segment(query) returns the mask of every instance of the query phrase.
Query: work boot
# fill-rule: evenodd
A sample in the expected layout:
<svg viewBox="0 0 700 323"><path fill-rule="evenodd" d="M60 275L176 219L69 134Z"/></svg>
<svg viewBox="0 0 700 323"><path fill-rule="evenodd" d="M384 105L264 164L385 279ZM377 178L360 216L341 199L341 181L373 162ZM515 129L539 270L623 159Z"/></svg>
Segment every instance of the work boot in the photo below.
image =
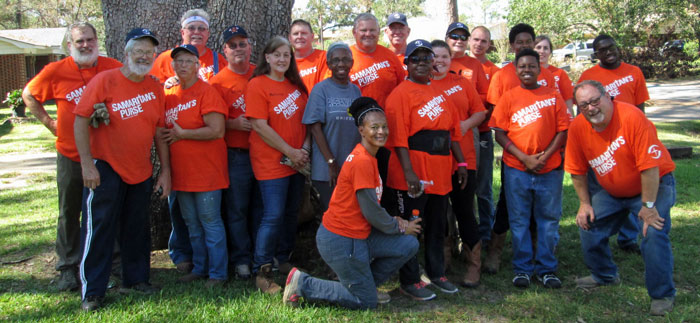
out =
<svg viewBox="0 0 700 323"><path fill-rule="evenodd" d="M256 279L256 287L262 292L268 294L277 294L281 292L281 287L273 281L272 264L266 264L261 266L257 274Z"/></svg>
<svg viewBox="0 0 700 323"><path fill-rule="evenodd" d="M76 271L74 268L70 268L61 271L57 286L60 291L69 291L76 290L79 286L79 284L76 275Z"/></svg>
<svg viewBox="0 0 700 323"><path fill-rule="evenodd" d="M500 234L496 234L493 230L491 234L492 238L489 247L489 251L486 257L482 267L484 272L494 274L498 272L501 260L501 254L502 254L506 238L507 232Z"/></svg>
<svg viewBox="0 0 700 323"><path fill-rule="evenodd" d="M481 260L481 240L475 245L473 246L471 250L467 249L467 245L465 243L463 251L464 260L467 266L467 270L463 278L462 282L462 286L467 287L473 288L478 286L480 282Z"/></svg>

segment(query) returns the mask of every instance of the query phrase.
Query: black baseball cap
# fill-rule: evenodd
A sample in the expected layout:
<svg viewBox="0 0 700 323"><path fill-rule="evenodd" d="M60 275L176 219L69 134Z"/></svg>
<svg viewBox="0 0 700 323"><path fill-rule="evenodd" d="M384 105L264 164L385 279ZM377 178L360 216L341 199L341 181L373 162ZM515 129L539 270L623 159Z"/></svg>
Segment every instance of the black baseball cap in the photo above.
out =
<svg viewBox="0 0 700 323"><path fill-rule="evenodd" d="M393 23L399 23L408 26L407 21L407 19L405 15L401 13L393 13L389 15L388 14L386 26L387 25L388 26L392 24Z"/></svg>
<svg viewBox="0 0 700 323"><path fill-rule="evenodd" d="M223 32L223 37L224 43L226 43L232 38L236 36L241 36L245 38L249 38L247 33L245 29L242 27L237 25L233 25L229 27Z"/></svg>
<svg viewBox="0 0 700 323"><path fill-rule="evenodd" d="M410 57L412 53L416 50L420 48L424 48L429 50L432 53L434 53L431 46L430 42L427 41L422 39L418 39L412 41L407 44L405 55L406 58Z"/></svg>
<svg viewBox="0 0 700 323"><path fill-rule="evenodd" d="M126 37L126 42L133 39L138 39L146 37L150 37L156 46L159 44L159 40L156 37L149 29L143 28L135 28L128 32L128 33Z"/></svg>
<svg viewBox="0 0 700 323"><path fill-rule="evenodd" d="M448 27L446 34L448 34L453 31L459 29L463 29L467 34L468 37L470 34L468 27L464 24L460 22L456 22L451 24Z"/></svg>
<svg viewBox="0 0 700 323"><path fill-rule="evenodd" d="M182 51L186 51L194 55L199 58L199 54L197 49L196 47L192 45L186 44L187 45L182 45L173 49L170 54L171 58L175 58L176 54Z"/></svg>

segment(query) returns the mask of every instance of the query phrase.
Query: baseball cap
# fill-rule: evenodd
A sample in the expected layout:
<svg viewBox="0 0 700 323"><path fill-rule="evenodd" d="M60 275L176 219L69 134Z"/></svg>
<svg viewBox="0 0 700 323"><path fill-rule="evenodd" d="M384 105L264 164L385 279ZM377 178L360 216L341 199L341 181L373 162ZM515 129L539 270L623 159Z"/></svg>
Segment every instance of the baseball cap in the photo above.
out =
<svg viewBox="0 0 700 323"><path fill-rule="evenodd" d="M128 33L125 40L127 42L130 40L134 39L138 39L146 37L150 37L156 46L159 44L159 40L156 37L149 29L143 28L135 28L128 32Z"/></svg>
<svg viewBox="0 0 700 323"><path fill-rule="evenodd" d="M427 41L422 39L418 39L410 42L407 45L405 56L407 58L411 56L414 51L420 48L423 48L428 49L432 54L433 52L430 42Z"/></svg>
<svg viewBox="0 0 700 323"><path fill-rule="evenodd" d="M173 49L170 54L171 58L175 58L176 54L182 51L186 51L194 55L199 58L199 54L197 49L196 47L192 45L186 44L187 45L182 45Z"/></svg>
<svg viewBox="0 0 700 323"><path fill-rule="evenodd" d="M245 38L249 38L247 33L244 28L237 25L233 25L229 27L223 32L223 37L224 43L225 43L232 38L236 36L241 36Z"/></svg>
<svg viewBox="0 0 700 323"><path fill-rule="evenodd" d="M405 15L401 13L393 13L389 15L388 14L386 26L387 25L388 26L392 24L393 23L399 23L408 26L407 21L407 19Z"/></svg>
<svg viewBox="0 0 700 323"><path fill-rule="evenodd" d="M470 34L468 27L464 24L460 22L457 22L450 24L448 27L446 34L448 34L453 31L457 29L462 29L466 31L467 35L471 35Z"/></svg>

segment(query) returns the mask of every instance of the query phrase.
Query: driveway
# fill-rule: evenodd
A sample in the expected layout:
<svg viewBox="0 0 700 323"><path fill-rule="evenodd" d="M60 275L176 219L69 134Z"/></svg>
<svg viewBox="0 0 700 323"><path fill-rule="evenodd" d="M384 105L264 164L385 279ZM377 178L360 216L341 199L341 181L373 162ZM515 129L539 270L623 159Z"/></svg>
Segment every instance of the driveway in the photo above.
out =
<svg viewBox="0 0 700 323"><path fill-rule="evenodd" d="M648 82L647 86L651 99L647 103L646 114L649 119L655 122L667 122L689 120L700 120L700 80L687 80L683 81Z"/></svg>

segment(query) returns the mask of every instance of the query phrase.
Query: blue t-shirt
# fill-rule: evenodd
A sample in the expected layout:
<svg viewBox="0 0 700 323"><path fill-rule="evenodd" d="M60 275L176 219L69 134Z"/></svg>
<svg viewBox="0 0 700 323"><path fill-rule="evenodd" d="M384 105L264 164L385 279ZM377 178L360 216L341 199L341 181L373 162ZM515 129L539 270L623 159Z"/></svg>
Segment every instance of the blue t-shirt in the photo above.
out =
<svg viewBox="0 0 700 323"><path fill-rule="evenodd" d="M353 117L349 115L347 110L353 101L361 95L360 89L352 83L345 85L339 84L330 78L314 85L309 97L301 123L309 125L320 122L322 126L324 135L337 164L342 167L343 163L348 155L360 140L359 132L354 123ZM317 181L329 181L328 164L314 139L312 150L311 163L311 179Z"/></svg>

